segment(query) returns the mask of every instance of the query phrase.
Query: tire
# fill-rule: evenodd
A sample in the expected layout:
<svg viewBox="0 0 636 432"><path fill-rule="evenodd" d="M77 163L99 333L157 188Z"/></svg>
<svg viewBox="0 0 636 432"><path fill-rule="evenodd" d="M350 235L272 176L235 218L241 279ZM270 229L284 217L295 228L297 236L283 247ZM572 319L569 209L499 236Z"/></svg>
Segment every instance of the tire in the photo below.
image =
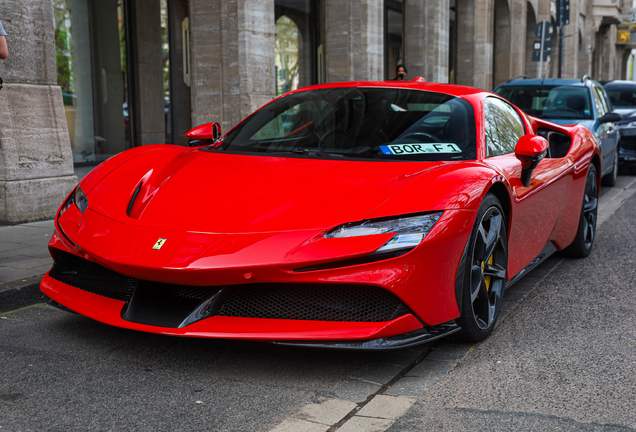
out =
<svg viewBox="0 0 636 432"><path fill-rule="evenodd" d="M619 158L619 144L616 149L615 158L613 167L612 172L606 175L602 179L602 185L611 187L615 185L617 181L618 174Z"/></svg>
<svg viewBox="0 0 636 432"><path fill-rule="evenodd" d="M597 215L598 207L598 181L596 169L594 165L590 165L587 176L581 212L579 224L574 242L563 251L568 256L579 258L587 257L590 253L592 248L596 232Z"/></svg>
<svg viewBox="0 0 636 432"><path fill-rule="evenodd" d="M508 263L507 226L504 213L499 200L489 192L486 196L479 209L466 251L463 286L461 300L461 315L455 322L462 328L457 337L465 341L476 342L486 339L492 331L497 321L503 298L506 280Z"/></svg>

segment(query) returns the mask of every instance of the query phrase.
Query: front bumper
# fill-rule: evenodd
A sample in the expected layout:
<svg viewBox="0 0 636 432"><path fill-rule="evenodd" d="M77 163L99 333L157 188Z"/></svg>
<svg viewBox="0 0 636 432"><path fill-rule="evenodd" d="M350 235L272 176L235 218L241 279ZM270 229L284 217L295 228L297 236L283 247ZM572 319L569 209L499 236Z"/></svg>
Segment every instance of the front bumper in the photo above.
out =
<svg viewBox="0 0 636 432"><path fill-rule="evenodd" d="M165 327L132 322L124 319L127 302L109 298L82 290L57 281L47 273L41 283L41 291L55 301L71 310L98 321L113 326L152 333L177 336L215 338L223 338L277 341L301 340L305 341L328 340L365 340L383 338L412 332L423 328L422 324L411 314L406 314L387 322L345 322L267 319L223 316L212 316L182 327Z"/></svg>
<svg viewBox="0 0 636 432"><path fill-rule="evenodd" d="M629 165L636 165L636 127L623 127L619 128L620 136L619 162Z"/></svg>
<svg viewBox="0 0 636 432"><path fill-rule="evenodd" d="M355 239L348 239L337 252L328 249L337 242L307 241L293 251L297 259L274 263L271 257L286 247L285 240L297 233L281 233L282 248L257 251L247 243L235 255L241 259L258 256L259 262L251 267L231 261L230 255L219 255L217 265L200 265L207 255L205 248L215 244L218 236L195 233L198 247L193 248L192 235L184 234L180 243L178 235L172 233L169 241L178 253L155 253L146 243L160 235L159 230L125 225L89 212L84 217L56 226L65 231L64 235L55 232L49 246L55 259L60 253L69 254L127 278L134 278L144 283L142 307L137 308L133 297L109 297L94 290L79 288L47 274L41 284L42 291L56 302L82 315L113 326L154 333L181 336L299 342L341 341L350 345L351 341L383 341L381 345L395 347L405 343L387 342L386 338L408 334L409 341L428 339L453 331L452 327L437 327L459 317L455 291L457 269L473 223L474 211L447 210L419 247L402 256L355 265L333 259L357 249L356 254L379 247L366 238L354 245ZM239 285L247 287L276 286L367 287L369 291L384 291L399 300L406 308L400 314L376 320L368 317L361 320L325 317L296 319L290 316L256 315L231 316L202 312L202 308L214 309L215 305L209 303L217 291L212 290L207 297L188 303L175 315L169 306L180 304L181 300L168 296L154 298L154 288L174 284L192 289L230 287L229 293ZM310 265L332 263L328 268L308 271L297 271ZM267 244L278 244L274 235ZM387 240L378 237L374 242L382 244ZM293 297L287 290L282 296ZM95 223L97 230L89 229Z"/></svg>

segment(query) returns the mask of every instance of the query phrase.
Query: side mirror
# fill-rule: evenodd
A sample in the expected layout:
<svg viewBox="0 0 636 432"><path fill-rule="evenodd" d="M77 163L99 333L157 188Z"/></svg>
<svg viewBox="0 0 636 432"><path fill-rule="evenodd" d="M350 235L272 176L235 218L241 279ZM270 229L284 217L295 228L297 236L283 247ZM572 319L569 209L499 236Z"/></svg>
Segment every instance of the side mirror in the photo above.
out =
<svg viewBox="0 0 636 432"><path fill-rule="evenodd" d="M599 120L600 124L609 123L616 123L622 120L622 115L614 112L610 112L599 118Z"/></svg>
<svg viewBox="0 0 636 432"><path fill-rule="evenodd" d="M221 135L221 125L217 122L213 122L200 125L187 132L185 136L189 138L189 146L193 147L198 146L209 145L216 141Z"/></svg>
<svg viewBox="0 0 636 432"><path fill-rule="evenodd" d="M521 161L522 169L521 182L527 188L530 184L531 176L533 171L546 154L549 146L548 141L543 137L536 135L524 135L518 141L515 148L515 156Z"/></svg>

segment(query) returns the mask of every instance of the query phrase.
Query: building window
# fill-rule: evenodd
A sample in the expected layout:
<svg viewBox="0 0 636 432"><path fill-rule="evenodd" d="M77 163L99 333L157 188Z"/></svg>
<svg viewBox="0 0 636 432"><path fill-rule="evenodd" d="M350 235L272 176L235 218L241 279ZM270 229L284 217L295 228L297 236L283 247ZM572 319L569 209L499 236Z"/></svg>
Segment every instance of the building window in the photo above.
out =
<svg viewBox="0 0 636 432"><path fill-rule="evenodd" d="M401 0L385 0L385 78L390 79L395 78L397 66L404 63L404 51L403 47L404 33L404 26L403 3Z"/></svg>
<svg viewBox="0 0 636 432"><path fill-rule="evenodd" d="M113 155L131 147L131 124L128 91L127 54L124 0L52 0L55 20L55 34L58 84L62 89L65 110L74 163L98 163Z"/></svg>
<svg viewBox="0 0 636 432"><path fill-rule="evenodd" d="M276 94L280 95L304 86L314 84L316 79L315 66L316 53L315 42L315 1L309 0L275 0L275 57L276 79Z"/></svg>

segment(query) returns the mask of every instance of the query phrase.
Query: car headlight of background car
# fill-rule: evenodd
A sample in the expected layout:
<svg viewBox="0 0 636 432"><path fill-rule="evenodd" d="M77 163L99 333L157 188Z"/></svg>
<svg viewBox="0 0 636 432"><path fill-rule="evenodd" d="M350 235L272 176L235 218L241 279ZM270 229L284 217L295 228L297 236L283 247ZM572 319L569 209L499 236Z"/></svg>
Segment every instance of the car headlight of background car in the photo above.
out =
<svg viewBox="0 0 636 432"><path fill-rule="evenodd" d="M369 220L344 224L333 229L324 234L324 238L336 238L355 237L391 233L395 233L393 237L385 244L375 251L375 253L382 253L400 250L412 249L419 244L422 240L429 232L443 213L442 211L415 216L410 216L386 220Z"/></svg>

